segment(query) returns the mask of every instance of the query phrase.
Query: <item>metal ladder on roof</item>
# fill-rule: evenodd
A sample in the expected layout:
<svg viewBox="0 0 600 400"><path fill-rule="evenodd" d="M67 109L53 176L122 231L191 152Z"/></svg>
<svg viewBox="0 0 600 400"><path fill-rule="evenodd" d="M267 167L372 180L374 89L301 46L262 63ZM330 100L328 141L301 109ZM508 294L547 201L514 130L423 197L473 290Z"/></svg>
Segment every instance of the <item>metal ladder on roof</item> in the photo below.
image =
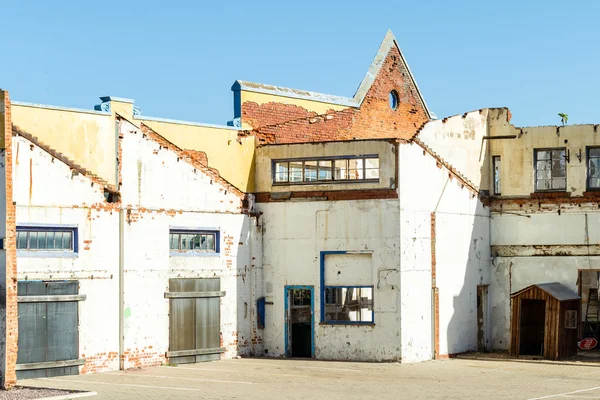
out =
<svg viewBox="0 0 600 400"><path fill-rule="evenodd" d="M598 288L590 288L589 291L587 304L586 309L586 315L584 325L583 333L583 337L593 337L598 340L598 324L600 320L599 315Z"/></svg>

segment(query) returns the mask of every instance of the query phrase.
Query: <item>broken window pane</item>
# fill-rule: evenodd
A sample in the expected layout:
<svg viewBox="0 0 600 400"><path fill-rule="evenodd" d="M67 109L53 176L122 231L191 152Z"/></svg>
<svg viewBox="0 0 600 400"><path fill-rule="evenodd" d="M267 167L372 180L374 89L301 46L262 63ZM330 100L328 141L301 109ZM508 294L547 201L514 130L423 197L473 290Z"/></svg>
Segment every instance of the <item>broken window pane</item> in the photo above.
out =
<svg viewBox="0 0 600 400"><path fill-rule="evenodd" d="M289 164L288 162L279 162L275 164L275 182L288 182Z"/></svg>
<svg viewBox="0 0 600 400"><path fill-rule="evenodd" d="M536 160L535 167L536 190L566 190L566 166L565 149L553 149L551 150L535 150L535 156Z"/></svg>
<svg viewBox="0 0 600 400"><path fill-rule="evenodd" d="M325 287L325 319L329 322L373 322L373 287Z"/></svg>
<svg viewBox="0 0 600 400"><path fill-rule="evenodd" d="M499 156L493 156L493 160L494 188L494 194L496 195L500 195L501 193L501 174L500 176L501 168L501 157Z"/></svg>
<svg viewBox="0 0 600 400"><path fill-rule="evenodd" d="M187 231L175 232L171 231L169 235L170 249L174 251L182 251L184 252L188 251L199 252L216 252L216 233L205 232L201 231Z"/></svg>
<svg viewBox="0 0 600 400"><path fill-rule="evenodd" d="M316 181L317 179L317 170L318 166L317 161L305 161L304 164L304 181Z"/></svg>
<svg viewBox="0 0 600 400"><path fill-rule="evenodd" d="M588 189L600 189L600 148L588 148L588 169L587 173L588 177Z"/></svg>

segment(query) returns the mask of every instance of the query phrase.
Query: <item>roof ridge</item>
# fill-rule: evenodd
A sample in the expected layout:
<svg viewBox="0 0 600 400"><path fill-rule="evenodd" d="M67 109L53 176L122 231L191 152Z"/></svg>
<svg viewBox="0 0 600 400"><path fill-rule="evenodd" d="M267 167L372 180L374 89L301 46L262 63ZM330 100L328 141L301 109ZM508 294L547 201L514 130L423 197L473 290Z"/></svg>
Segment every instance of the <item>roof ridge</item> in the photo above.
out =
<svg viewBox="0 0 600 400"><path fill-rule="evenodd" d="M117 191L116 187L110 184L105 180L99 177L99 176L70 159L62 153L43 142L36 136L18 127L13 124L12 129L13 136L20 136L31 142L34 145L38 147L54 158L57 159L67 166L85 176L93 182L102 186L111 192L116 193Z"/></svg>

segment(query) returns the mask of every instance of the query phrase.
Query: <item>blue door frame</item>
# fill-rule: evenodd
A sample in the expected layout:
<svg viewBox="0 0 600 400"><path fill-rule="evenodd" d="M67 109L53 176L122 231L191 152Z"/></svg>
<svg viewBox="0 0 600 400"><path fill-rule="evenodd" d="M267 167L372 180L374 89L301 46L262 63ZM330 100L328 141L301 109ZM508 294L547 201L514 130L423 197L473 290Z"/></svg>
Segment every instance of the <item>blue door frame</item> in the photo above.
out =
<svg viewBox="0 0 600 400"><path fill-rule="evenodd" d="M314 286L294 285L286 285L284 288L284 302L285 306L284 321L285 355L287 357L291 357L291 350L289 344L289 300L289 291L292 289L303 289L310 290L311 296L311 358L315 358L315 338L314 329L315 325L314 320Z"/></svg>

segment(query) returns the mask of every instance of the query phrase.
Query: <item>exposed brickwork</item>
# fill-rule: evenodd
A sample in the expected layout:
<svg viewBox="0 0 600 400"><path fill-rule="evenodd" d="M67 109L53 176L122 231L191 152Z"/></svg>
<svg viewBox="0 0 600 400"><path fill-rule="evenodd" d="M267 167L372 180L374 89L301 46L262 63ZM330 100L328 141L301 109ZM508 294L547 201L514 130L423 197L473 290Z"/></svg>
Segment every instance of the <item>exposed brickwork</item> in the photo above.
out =
<svg viewBox="0 0 600 400"><path fill-rule="evenodd" d="M394 189L362 189L358 190L323 191L305 191L289 192L289 195L275 194L265 192L255 194L256 203L277 202L288 201L291 199L311 199L323 201L363 200L372 199L391 199L398 198L398 192Z"/></svg>
<svg viewBox="0 0 600 400"><path fill-rule="evenodd" d="M118 369L118 352L105 352L103 353L99 353L91 356L83 354L82 353L81 358L84 358L86 362L80 369L80 374L103 372L114 370L116 365Z"/></svg>
<svg viewBox="0 0 600 400"><path fill-rule="evenodd" d="M437 286L437 270L436 247L436 216L435 212L431 212L430 216L431 232L430 230L431 252L431 281L433 294L434 318L434 329L433 333L434 339L434 358L439 359L439 343L440 345L439 336L439 294Z"/></svg>
<svg viewBox="0 0 600 400"><path fill-rule="evenodd" d="M0 109L0 118L4 117L4 137L5 147L4 152L6 192L6 231L5 235L6 269L6 345L5 374L2 378L2 385L4 389L8 389L12 387L16 384L16 373L15 368L17 360L18 346L18 316L17 293L17 271L16 248L16 207L13 201L13 181L12 134L11 104L8 92L4 91L0 93L3 97L0 101L4 103L4 116Z"/></svg>
<svg viewBox="0 0 600 400"><path fill-rule="evenodd" d="M123 353L123 360L125 369L138 368L145 368L155 366L163 365L167 363L167 358L164 352L160 353L155 351L151 345L142 349L126 349Z"/></svg>
<svg viewBox="0 0 600 400"><path fill-rule="evenodd" d="M318 114L309 111L302 107L294 105L275 102L266 103L259 105L255 102L244 102L242 109L242 120L250 125L254 128L259 128L264 126L281 124L293 120L297 120L304 119L308 117L316 117ZM334 109L329 111L333 113Z"/></svg>
<svg viewBox="0 0 600 400"><path fill-rule="evenodd" d="M389 52L379 72L359 108L351 107L338 111L331 110L321 116L299 107L281 103L267 103L260 105L250 102L242 103L242 119L255 127L254 131L244 131L241 136L256 135L260 144L291 143L343 140L352 140L356 138L393 138L412 139L428 119L426 109L395 45ZM396 110L391 109L389 102L389 95L392 90L397 91L400 102Z"/></svg>

